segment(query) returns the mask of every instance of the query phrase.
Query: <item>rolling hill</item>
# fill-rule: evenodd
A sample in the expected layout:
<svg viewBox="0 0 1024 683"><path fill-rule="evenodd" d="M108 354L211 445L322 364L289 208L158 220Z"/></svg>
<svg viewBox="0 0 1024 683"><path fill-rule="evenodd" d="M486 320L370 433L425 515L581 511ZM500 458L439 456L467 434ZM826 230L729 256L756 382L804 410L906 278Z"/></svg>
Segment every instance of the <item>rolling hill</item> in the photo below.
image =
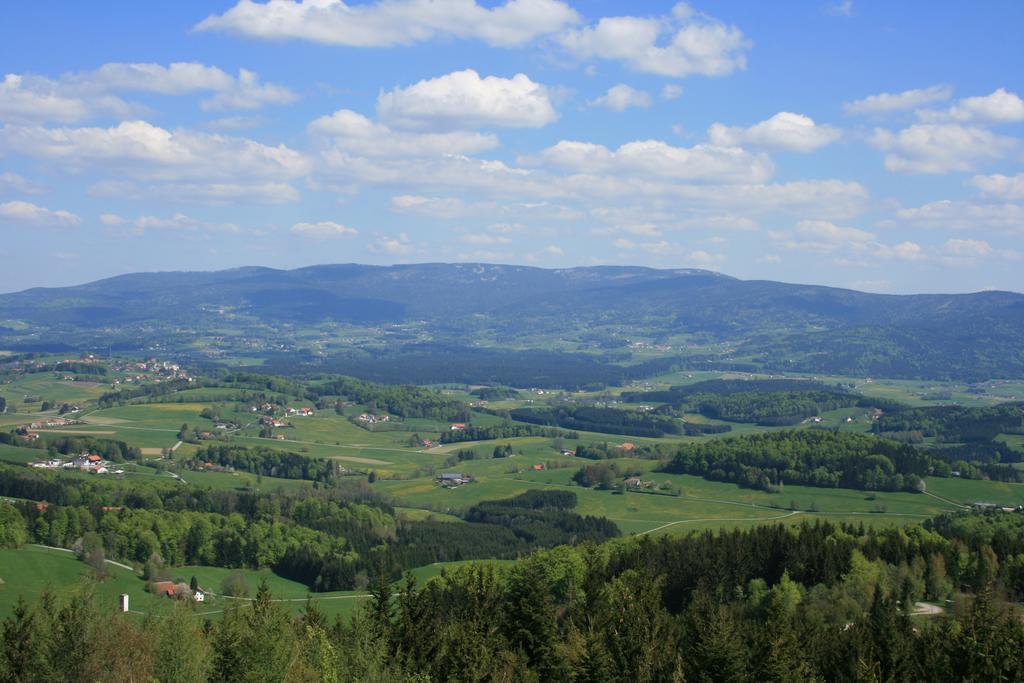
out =
<svg viewBox="0 0 1024 683"><path fill-rule="evenodd" d="M431 263L393 266L326 265L287 270L251 267L215 272L172 272L128 274L70 288L37 288L0 296L0 347L12 350L96 350L112 346L125 351L159 348L189 353L219 345L219 353L229 353L235 341L256 349L256 356L272 358L274 348L294 352L317 334L298 335L296 330L319 330L320 344L307 360L331 358L354 350L323 332L333 326L365 330L378 343L369 345L375 355L432 353L440 346L551 350L553 339L569 342L561 348L601 355L605 362L628 362L627 343L634 338L691 350L683 352L694 367L704 364L809 372L968 380L1024 376L1024 295L1006 292L940 295L881 295L820 286L742 280L703 270L664 270L636 267L587 267L550 270L523 266ZM273 348L260 347L259 340L274 340Z"/></svg>

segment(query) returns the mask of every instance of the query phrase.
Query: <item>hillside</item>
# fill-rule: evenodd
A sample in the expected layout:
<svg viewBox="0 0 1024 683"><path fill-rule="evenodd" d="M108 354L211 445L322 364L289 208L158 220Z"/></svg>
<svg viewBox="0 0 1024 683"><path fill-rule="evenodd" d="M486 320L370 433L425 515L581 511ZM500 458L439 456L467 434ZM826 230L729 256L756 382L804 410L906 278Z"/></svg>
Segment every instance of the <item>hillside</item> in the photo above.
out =
<svg viewBox="0 0 1024 683"><path fill-rule="evenodd" d="M424 264L385 266L346 264L307 267L289 271L254 267L215 272L139 273L67 288L38 288L0 296L0 346L12 350L98 350L110 347L130 352L160 347L205 360L242 355L272 360L276 352L292 352L289 363L342 359L356 350L395 357L468 346L586 352L610 363L630 362L637 341L662 348L662 356L686 356L689 365L844 374L972 380L1024 376L1024 350L1018 342L1024 332L1024 295L1004 292L946 295L882 295L818 286L742 280L702 270L660 270L636 267L594 267L551 270L530 267L475 264ZM349 340L337 340L341 329Z"/></svg>

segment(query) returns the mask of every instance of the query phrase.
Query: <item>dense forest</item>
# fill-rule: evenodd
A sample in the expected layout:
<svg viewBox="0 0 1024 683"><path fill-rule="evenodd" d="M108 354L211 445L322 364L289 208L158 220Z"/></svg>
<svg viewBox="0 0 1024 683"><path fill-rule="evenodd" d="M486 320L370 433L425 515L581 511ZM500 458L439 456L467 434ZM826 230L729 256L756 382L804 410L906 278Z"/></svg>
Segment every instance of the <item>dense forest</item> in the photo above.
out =
<svg viewBox="0 0 1024 683"><path fill-rule="evenodd" d="M872 401L838 386L830 386L815 381L784 379L754 380L719 380L702 381L687 385L673 386L666 390L622 393L623 400L632 403L663 403L674 408L676 413L692 412L716 419L769 426L795 425L804 419L835 409L863 405L873 405Z"/></svg>
<svg viewBox="0 0 1024 683"><path fill-rule="evenodd" d="M473 565L446 572L422 586L410 577L397 585L374 578L368 605L353 617L329 622L313 599L294 620L262 585L251 604L228 608L221 619L202 623L186 604L168 605L166 613L139 620L98 602L93 584L62 600L47 592L35 605L20 603L2 625L0 677L18 681L84 680L263 681L581 681L845 681L1018 681L1024 668L1024 626L999 596L1017 599L1022 595L1024 515L960 515L939 518L925 526L876 529L826 523L760 526L746 531L710 532L540 551L508 567ZM941 602L952 597L954 609L925 620L911 620L911 605L923 599Z"/></svg>
<svg viewBox="0 0 1024 683"><path fill-rule="evenodd" d="M405 418L426 418L456 422L464 422L469 420L470 412L464 403L425 388L406 384L394 386L375 384L351 378L344 377L315 385L307 391L307 397L315 402L322 396L343 396L355 402L371 406L371 413L380 410Z"/></svg>
<svg viewBox="0 0 1024 683"><path fill-rule="evenodd" d="M634 403L654 402L676 404L686 402L689 397L700 394L705 394L726 396L736 394L785 392L804 392L839 391L839 387L832 387L817 381L794 379L710 379L683 385L675 385L666 390L623 392L621 396L624 401Z"/></svg>
<svg viewBox="0 0 1024 683"><path fill-rule="evenodd" d="M824 430L795 430L751 435L677 446L654 445L640 451L649 456L653 453L666 458L662 472L698 475L712 480L732 482L743 486L772 490L785 483L824 487L839 487L869 490L904 491L918 492L924 490L922 477L935 473L936 461L927 454L909 445L865 435Z"/></svg>
<svg viewBox="0 0 1024 683"><path fill-rule="evenodd" d="M296 453L258 446L245 446L233 444L218 444L208 446L197 451L195 455L185 461L186 466L201 470L209 463L223 467L274 477L315 481L330 483L343 471L336 460L314 458Z"/></svg>
<svg viewBox="0 0 1024 683"><path fill-rule="evenodd" d="M802 392L750 392L727 394L696 394L688 398L685 405L691 410L711 418L734 422L751 423L766 426L794 425L806 418L819 415L823 412L857 405L860 399L855 395L826 391L806 391Z"/></svg>
<svg viewBox="0 0 1024 683"><path fill-rule="evenodd" d="M881 416L873 425L873 432L884 434L890 432L916 433L923 437L949 443L978 442L989 441L1001 433L1024 433L1024 403L1009 403L997 406L972 408L957 406L940 406L908 409Z"/></svg>
<svg viewBox="0 0 1024 683"><path fill-rule="evenodd" d="M439 440L443 444L483 440L492 440L531 436L554 438L559 437L573 439L578 438L578 433L549 427L544 427L531 424L527 425L506 423L488 426L468 425L463 429L450 430L442 433Z"/></svg>
<svg viewBox="0 0 1024 683"><path fill-rule="evenodd" d="M659 437L669 434L683 434L683 426L679 421L667 416L646 412L584 406L556 406L551 408L541 407L516 408L510 411L511 418L519 421L536 424L557 426L569 429L634 436Z"/></svg>

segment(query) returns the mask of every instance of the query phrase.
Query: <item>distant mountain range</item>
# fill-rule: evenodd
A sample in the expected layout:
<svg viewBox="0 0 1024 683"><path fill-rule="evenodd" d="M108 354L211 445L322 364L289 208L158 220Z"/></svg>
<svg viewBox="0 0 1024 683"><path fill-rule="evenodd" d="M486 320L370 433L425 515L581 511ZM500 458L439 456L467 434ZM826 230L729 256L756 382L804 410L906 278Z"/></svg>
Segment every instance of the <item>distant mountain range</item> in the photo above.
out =
<svg viewBox="0 0 1024 683"><path fill-rule="evenodd" d="M303 341L338 326L378 332L377 352L399 353L404 347L421 343L527 349L559 348L592 353L620 352L636 341L671 347L693 365L745 366L776 370L881 376L976 379L1024 376L1024 295L1006 292L945 295L882 295L818 286L742 280L702 270L664 270L636 267L590 267L555 269L483 264L424 264L385 266L342 264L286 270L252 267L215 272L175 272L131 274L65 288L38 288L0 296L0 346L20 351L48 347L94 349L109 345L139 350L157 345L182 351L219 345L226 354L234 340L259 348L260 340L276 339L278 349L303 348ZM318 342L321 354L346 353L347 345L329 337Z"/></svg>

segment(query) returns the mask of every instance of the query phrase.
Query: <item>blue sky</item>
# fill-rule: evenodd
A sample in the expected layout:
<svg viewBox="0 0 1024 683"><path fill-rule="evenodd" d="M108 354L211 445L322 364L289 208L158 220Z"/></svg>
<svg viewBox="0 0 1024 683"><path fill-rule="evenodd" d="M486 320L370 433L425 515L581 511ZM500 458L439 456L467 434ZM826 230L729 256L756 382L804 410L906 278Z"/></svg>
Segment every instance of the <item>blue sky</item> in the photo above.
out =
<svg viewBox="0 0 1024 683"><path fill-rule="evenodd" d="M305 0L105 4L36 1L9 5L0 26L0 181L0 291L76 283L139 270L204 270L250 265L288 267L335 262L485 261L555 267L608 264L709 268L739 277L819 283L885 293L1024 289L1024 54L1019 45L1024 3L748 2L691 3L536 0Z"/></svg>

